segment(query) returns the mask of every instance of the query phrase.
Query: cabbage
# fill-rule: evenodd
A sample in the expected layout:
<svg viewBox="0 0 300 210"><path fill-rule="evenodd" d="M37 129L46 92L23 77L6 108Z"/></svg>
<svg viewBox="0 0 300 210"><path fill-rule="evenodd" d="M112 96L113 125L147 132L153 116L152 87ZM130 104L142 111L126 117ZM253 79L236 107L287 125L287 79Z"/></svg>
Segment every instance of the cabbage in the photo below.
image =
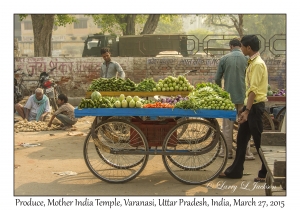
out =
<svg viewBox="0 0 300 210"><path fill-rule="evenodd" d="M91 98L94 102L95 101L99 99L101 99L101 95L100 92L96 91L93 91L92 95L91 93Z"/></svg>

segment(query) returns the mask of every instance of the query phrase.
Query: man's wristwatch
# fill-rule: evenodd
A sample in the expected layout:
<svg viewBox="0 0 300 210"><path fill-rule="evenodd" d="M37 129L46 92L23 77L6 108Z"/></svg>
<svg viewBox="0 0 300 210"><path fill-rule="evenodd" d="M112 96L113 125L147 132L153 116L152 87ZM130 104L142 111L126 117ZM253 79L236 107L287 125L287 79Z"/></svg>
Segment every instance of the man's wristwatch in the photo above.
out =
<svg viewBox="0 0 300 210"><path fill-rule="evenodd" d="M246 108L245 111L248 111L249 114L250 110L251 109Z"/></svg>

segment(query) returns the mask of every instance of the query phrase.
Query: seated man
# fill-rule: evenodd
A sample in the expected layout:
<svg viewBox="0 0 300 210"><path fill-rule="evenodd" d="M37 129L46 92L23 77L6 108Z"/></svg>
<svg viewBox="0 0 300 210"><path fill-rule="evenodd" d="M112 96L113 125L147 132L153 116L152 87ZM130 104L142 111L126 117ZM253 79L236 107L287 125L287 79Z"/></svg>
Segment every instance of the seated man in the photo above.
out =
<svg viewBox="0 0 300 210"><path fill-rule="evenodd" d="M52 121L53 121L55 117L60 121L62 122L64 126L63 129L68 129L72 127L77 121L78 119L75 118L74 111L74 107L70 104L68 102L68 97L64 94L60 94L58 97L57 103L59 107L57 111L53 114L48 124L48 127L51 127Z"/></svg>
<svg viewBox="0 0 300 210"><path fill-rule="evenodd" d="M34 120L39 121L45 121L46 117L50 112L50 105L49 98L43 93L43 89L39 88L35 89L35 94L31 95L28 99L24 107L20 104L19 103L15 104L15 109L20 116L24 119L30 121Z"/></svg>

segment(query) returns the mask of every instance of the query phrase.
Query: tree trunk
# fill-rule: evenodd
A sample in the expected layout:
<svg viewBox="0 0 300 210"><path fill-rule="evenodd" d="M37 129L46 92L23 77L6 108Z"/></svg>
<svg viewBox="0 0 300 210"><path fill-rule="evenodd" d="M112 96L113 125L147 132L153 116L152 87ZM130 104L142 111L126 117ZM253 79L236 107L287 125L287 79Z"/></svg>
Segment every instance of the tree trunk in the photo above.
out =
<svg viewBox="0 0 300 210"><path fill-rule="evenodd" d="M243 37L243 31L244 33L243 24L243 16L244 16L243 14L239 14L238 16L238 20L233 16L230 17L234 25L234 26L236 29L240 37Z"/></svg>
<svg viewBox="0 0 300 210"><path fill-rule="evenodd" d="M34 15L31 15L33 29L34 37L34 56L37 57L51 57L52 53L51 50L51 46L52 32L54 21L54 16L56 16L51 14L47 15L38 14Z"/></svg>
<svg viewBox="0 0 300 210"><path fill-rule="evenodd" d="M124 35L135 35L135 20L137 15L131 14L133 15L127 15L126 20L126 30Z"/></svg>
<svg viewBox="0 0 300 210"><path fill-rule="evenodd" d="M158 14L150 14L148 17L148 18L145 24L142 32L140 33L143 34L153 34L156 29L157 28L160 17L160 15Z"/></svg>

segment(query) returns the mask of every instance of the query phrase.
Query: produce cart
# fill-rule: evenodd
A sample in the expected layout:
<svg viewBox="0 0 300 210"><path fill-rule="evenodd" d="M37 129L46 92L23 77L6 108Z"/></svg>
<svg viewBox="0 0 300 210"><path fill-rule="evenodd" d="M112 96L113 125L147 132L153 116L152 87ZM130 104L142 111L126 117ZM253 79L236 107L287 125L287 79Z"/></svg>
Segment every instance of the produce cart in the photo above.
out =
<svg viewBox="0 0 300 210"><path fill-rule="evenodd" d="M227 162L227 147L216 118L227 118L232 120L236 120L236 110L209 110L207 109L195 110L163 108L91 108L81 109L75 108L75 117L92 116L96 116L91 129L84 142L84 159L89 169L95 176L104 181L112 183L123 183L131 180L138 176L143 170L147 163L149 155L161 155L165 167L170 174L177 180L186 184L203 184L217 177L224 168ZM221 147L225 148L225 153L224 157L218 157Z"/></svg>

